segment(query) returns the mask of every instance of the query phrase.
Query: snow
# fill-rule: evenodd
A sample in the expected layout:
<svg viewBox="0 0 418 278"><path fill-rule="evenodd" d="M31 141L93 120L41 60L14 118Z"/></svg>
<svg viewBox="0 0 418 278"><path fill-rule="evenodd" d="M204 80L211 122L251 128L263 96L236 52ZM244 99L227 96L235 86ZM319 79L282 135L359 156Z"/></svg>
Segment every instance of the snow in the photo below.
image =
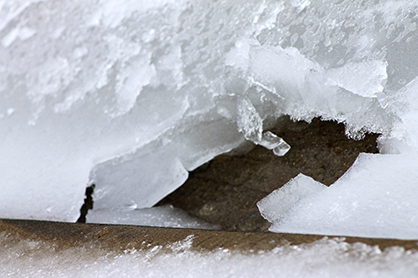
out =
<svg viewBox="0 0 418 278"><path fill-rule="evenodd" d="M337 188L346 188L346 204L358 202L366 213L355 215L362 224L374 223L366 220L382 213L392 220L404 212L405 230L380 226L388 237L412 237L418 232L413 220L415 205L399 206L414 195L413 173L418 147L418 112L417 82L418 56L417 1L400 2L396 1L274 1L270 0L220 1L195 0L189 1L102 1L0 0L0 164L1 174L0 217L68 221L76 221L86 186L95 183L95 209L121 210L150 207L182 184L187 178L187 173L218 155L236 148L246 140L262 145L283 156L290 147L274 134L264 132L281 115L290 115L293 119L310 121L314 117L344 122L348 137L360 138L367 132L378 132L380 155L368 160L361 156L357 164L343 179L316 195L327 204L334 204ZM382 235L382 231L365 227L355 231L334 230L344 234ZM383 208L384 212L367 211L367 205ZM363 180L370 184L366 191L358 191ZM393 198L377 198L389 189ZM336 218L326 211L316 217ZM354 217L354 211L345 210L347 218ZM386 179L378 178L384 171Z"/></svg>
<svg viewBox="0 0 418 278"><path fill-rule="evenodd" d="M31 277L35 276L50 277L189 277L197 277L204 273L205 277L417 277L418 269L418 253L414 251L407 251L400 247L387 248L383 251L375 246L371 246L361 243L349 244L340 239L324 239L308 244L279 246L269 251L243 251L224 249L199 252L191 248L194 237L191 235L182 240L166 246L155 246L151 248L123 250L123 253L87 246L58 249L42 241L22 240L13 243L13 238L2 233L0 237L0 242L5 252L0 252L0 261L2 265L0 272L1 277Z"/></svg>

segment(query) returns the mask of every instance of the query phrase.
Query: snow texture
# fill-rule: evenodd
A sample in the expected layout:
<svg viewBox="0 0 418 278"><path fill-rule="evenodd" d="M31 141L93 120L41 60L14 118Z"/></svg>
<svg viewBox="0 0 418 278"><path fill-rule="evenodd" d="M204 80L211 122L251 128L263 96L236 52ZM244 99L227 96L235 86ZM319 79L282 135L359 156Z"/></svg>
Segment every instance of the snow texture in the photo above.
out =
<svg viewBox="0 0 418 278"><path fill-rule="evenodd" d="M403 154L386 158L399 165L415 164L418 146L418 101L417 88L418 56L417 1L292 1L254 0L130 1L102 0L98 1L0 0L0 166L1 172L0 217L73 221L78 218L85 187L96 182L95 209L120 209L149 207L182 184L187 177L187 172L249 140L273 150L278 155L284 155L290 146L263 130L282 115L290 115L293 119L310 121L314 116L345 123L347 136L360 139L366 131L382 133L379 141L381 154ZM389 180L380 180L382 188L396 188L398 183L411 186L413 175L402 175L395 172ZM366 179L369 174L357 167L357 171ZM399 192L396 203L406 198ZM377 190L368 192L373 200Z"/></svg>
<svg viewBox="0 0 418 278"><path fill-rule="evenodd" d="M371 246L361 243L350 244L338 239L324 239L308 244L279 246L270 251L244 252L221 249L210 252L198 252L190 248L195 237L189 236L168 246L156 246L150 249L139 250L135 249L124 250L122 254L87 246L70 248L59 250L43 242L28 240L15 241L12 236L1 233L0 238L0 243L5 251L0 253L0 261L2 266L0 270L0 276L5 277L155 277L194 277L201 276L203 272L206 277L322 277L418 277L418 253L414 251L407 251L400 247L387 248L383 251L376 246Z"/></svg>

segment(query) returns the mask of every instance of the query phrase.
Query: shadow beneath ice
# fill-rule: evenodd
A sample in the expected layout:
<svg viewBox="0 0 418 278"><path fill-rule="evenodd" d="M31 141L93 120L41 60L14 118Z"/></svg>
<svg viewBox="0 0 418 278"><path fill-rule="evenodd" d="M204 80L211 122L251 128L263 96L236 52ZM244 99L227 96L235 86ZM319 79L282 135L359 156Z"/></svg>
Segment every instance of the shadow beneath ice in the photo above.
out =
<svg viewBox="0 0 418 278"><path fill-rule="evenodd" d="M378 152L376 140L379 134L368 134L361 140L355 140L347 138L344 125L331 121L322 121L316 117L311 123L301 122L294 122L288 117L282 117L271 131L284 139L291 147L288 153L282 157L277 156L271 151L259 146L251 146L249 151L242 153L235 153L221 155L190 173L188 180L178 189L159 202L157 206L170 204L185 211L191 215L210 223L220 225L222 230L235 231L266 231L270 225L259 213L256 203L274 190L282 186L298 174L302 173L328 186L333 183L346 172L353 163L360 152L374 153Z"/></svg>

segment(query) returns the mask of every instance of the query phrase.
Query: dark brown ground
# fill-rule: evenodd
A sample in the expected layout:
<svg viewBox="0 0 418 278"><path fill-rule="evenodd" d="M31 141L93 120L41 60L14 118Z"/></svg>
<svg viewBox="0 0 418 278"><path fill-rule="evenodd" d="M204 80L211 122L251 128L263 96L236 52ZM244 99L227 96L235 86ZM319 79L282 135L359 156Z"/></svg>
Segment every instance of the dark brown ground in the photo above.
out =
<svg viewBox="0 0 418 278"><path fill-rule="evenodd" d="M362 140L357 140L348 139L344 132L344 125L333 122L326 122L315 119L309 124L305 122L293 122L287 116L280 119L277 125L271 131L284 139L292 147L288 153L282 157L275 156L272 151L256 145L252 150L245 154L235 155L221 155L190 173L189 179L181 187L161 201L157 205L171 204L187 212L191 215L211 223L220 225L222 230L233 231L267 231L270 224L262 218L255 203L300 173L310 176L314 179L327 185L331 185L351 166L360 152L378 153L376 141L378 134L369 134Z"/></svg>

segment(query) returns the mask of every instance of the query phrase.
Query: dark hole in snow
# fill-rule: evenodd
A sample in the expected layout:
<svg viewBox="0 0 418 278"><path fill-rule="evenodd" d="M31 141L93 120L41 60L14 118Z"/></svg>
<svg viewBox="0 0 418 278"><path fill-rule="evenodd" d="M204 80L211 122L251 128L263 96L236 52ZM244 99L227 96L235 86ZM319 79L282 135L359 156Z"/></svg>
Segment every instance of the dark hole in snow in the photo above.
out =
<svg viewBox="0 0 418 278"><path fill-rule="evenodd" d="M262 218L255 204L274 190L282 186L292 178L301 173L329 186L345 173L355 160L360 152L378 153L376 140L379 134L368 134L361 140L348 139L345 133L345 125L330 121L322 121L316 117L310 124L303 122L294 122L288 117L283 117L271 131L281 137L292 147L288 153L282 157L275 156L272 151L259 146L250 146L245 153L236 151L232 153L219 156L190 173L188 180L178 189L159 202L156 206L170 204L183 210L193 216L221 226L223 230L238 231L266 231L270 225L266 220Z"/></svg>

